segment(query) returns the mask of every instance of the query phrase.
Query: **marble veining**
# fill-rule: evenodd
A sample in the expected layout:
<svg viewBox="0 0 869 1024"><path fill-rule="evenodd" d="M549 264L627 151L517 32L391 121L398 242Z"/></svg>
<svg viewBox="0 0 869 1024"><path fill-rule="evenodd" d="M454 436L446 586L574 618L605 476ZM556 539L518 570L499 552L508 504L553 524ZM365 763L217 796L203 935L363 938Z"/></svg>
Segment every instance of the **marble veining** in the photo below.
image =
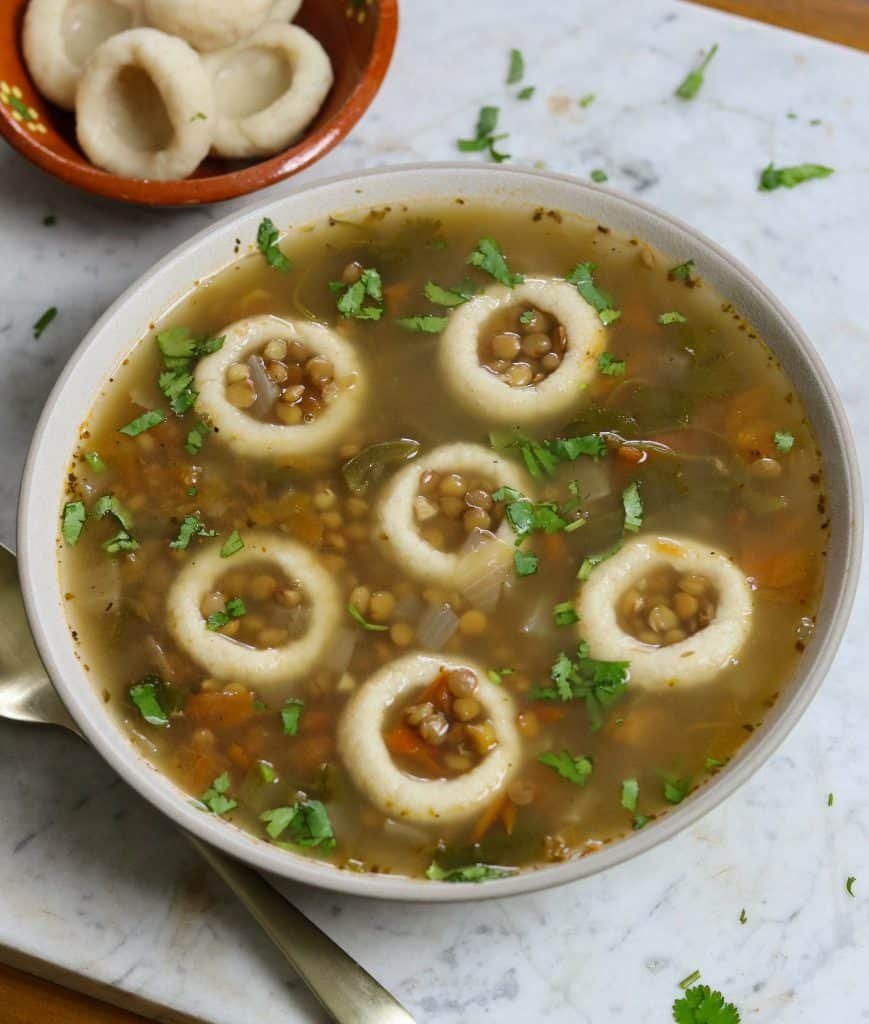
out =
<svg viewBox="0 0 869 1024"><path fill-rule="evenodd" d="M587 175L601 167L612 186L638 195L691 222L747 262L791 308L816 342L844 399L858 440L869 434L869 304L865 250L869 220L869 57L672 0L539 0L533 7L503 0L404 0L399 46L388 80L368 115L338 150L277 193L323 176L383 164L457 157L453 140L472 131L480 104L497 102L513 163ZM779 752L744 789L699 824L639 860L564 889L476 906L416 907L382 904L282 886L309 914L389 986L427 1024L546 1021L550 1024L633 1024L668 1020L678 980L695 968L741 1007L744 1020L775 1024L869 1020L866 960L869 949L869 758L865 738L868 597L865 579L845 642L820 696ZM172 829L71 736L3 724L0 734L0 943L218 1024L320 1021L319 1011L270 947ZM55 184L5 148L0 155L0 297L0 342L6 360L0 386L0 539L11 543L19 472L40 407L65 359L104 308L159 256L238 204L189 211L150 211L105 203ZM758 172L768 161L829 163L837 173L827 180L765 195L755 191ZM701 48L721 46L700 96L690 104L674 100L671 93ZM509 47L522 47L535 97L524 104L503 84ZM30 327L50 304L60 307L58 320L36 341ZM857 875L855 899L844 893L846 876ZM597 98L584 108L576 100L589 92ZM56 227L43 227L45 214L57 215Z"/></svg>

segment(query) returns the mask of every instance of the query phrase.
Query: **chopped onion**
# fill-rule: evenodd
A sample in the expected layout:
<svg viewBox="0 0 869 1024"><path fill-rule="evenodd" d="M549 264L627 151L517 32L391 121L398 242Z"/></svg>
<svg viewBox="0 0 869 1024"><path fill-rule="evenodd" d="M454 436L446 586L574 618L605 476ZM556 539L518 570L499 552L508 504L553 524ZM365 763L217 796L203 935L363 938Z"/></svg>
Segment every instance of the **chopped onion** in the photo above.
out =
<svg viewBox="0 0 869 1024"><path fill-rule="evenodd" d="M148 636L145 645L150 656L150 663L156 668L159 675L165 680L171 679L173 675L173 671L163 648L154 636Z"/></svg>
<svg viewBox="0 0 869 1024"><path fill-rule="evenodd" d="M340 628L335 633L323 661L323 667L340 675L346 672L353 655L359 632L348 628Z"/></svg>
<svg viewBox="0 0 869 1024"><path fill-rule="evenodd" d="M121 593L121 570L118 561L113 558L92 559L87 570L86 588L79 593L80 604L89 615L115 615L120 611Z"/></svg>
<svg viewBox="0 0 869 1024"><path fill-rule="evenodd" d="M457 630L459 620L449 604L429 607L420 618L417 630L417 638L421 646L425 649L435 651L442 649L444 645Z"/></svg>
<svg viewBox="0 0 869 1024"><path fill-rule="evenodd" d="M527 634L538 635L548 633L552 625L553 609L551 598L542 598L536 603L526 621L520 628L520 632Z"/></svg>
<svg viewBox="0 0 869 1024"><path fill-rule="evenodd" d="M599 462L588 459L584 459L575 463L572 472L579 485L579 492L582 498L584 506L603 500L610 496L613 488L609 470L603 461Z"/></svg>
<svg viewBox="0 0 869 1024"><path fill-rule="evenodd" d="M456 581L458 588L471 603L485 613L493 612L498 602L512 563L512 548L489 531L474 529L469 535L460 551L461 559Z"/></svg>
<svg viewBox="0 0 869 1024"><path fill-rule="evenodd" d="M280 393L278 386L267 375L263 359L258 355L251 355L247 360L257 397L251 408L253 414L259 416L267 415Z"/></svg>

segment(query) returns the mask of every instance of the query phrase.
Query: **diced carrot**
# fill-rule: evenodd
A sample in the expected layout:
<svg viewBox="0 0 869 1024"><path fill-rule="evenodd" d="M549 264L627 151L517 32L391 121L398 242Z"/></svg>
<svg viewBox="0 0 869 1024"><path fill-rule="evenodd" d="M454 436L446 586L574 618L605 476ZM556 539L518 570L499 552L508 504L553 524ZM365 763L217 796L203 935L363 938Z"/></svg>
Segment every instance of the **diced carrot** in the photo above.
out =
<svg viewBox="0 0 869 1024"><path fill-rule="evenodd" d="M508 835L512 835L515 825L517 813L517 808L515 804L508 799L502 808L500 816L503 825Z"/></svg>
<svg viewBox="0 0 869 1024"><path fill-rule="evenodd" d="M383 287L382 292L385 299L388 305L393 306L399 303L408 296L410 289L410 284L406 281L400 281Z"/></svg>
<svg viewBox="0 0 869 1024"><path fill-rule="evenodd" d="M471 842L476 843L480 842L499 818L502 812L504 806L508 799L505 795L504 797L491 802L477 821L471 833Z"/></svg>
<svg viewBox="0 0 869 1024"><path fill-rule="evenodd" d="M566 554L566 543L563 533L544 534L543 541L544 553L546 558L551 561L559 561L565 558Z"/></svg>
<svg viewBox="0 0 869 1024"><path fill-rule="evenodd" d="M617 458L625 462L632 464L639 464L645 461L647 457L647 453L642 449L634 446L624 444L619 446L616 452Z"/></svg>
<svg viewBox="0 0 869 1024"><path fill-rule="evenodd" d="M303 734L328 731L333 722L333 716L330 712L323 709L314 709L310 710L304 710L299 721L299 732Z"/></svg>
<svg viewBox="0 0 869 1024"><path fill-rule="evenodd" d="M185 745L179 749L177 760L180 784L197 797L209 787L214 779L222 773L226 766L224 759L214 750L208 751L199 750Z"/></svg>
<svg viewBox="0 0 869 1024"><path fill-rule="evenodd" d="M322 764L330 760L334 752L335 746L334 738L328 732L296 737L290 748L290 753L296 767L304 773L313 773Z"/></svg>
<svg viewBox="0 0 869 1024"><path fill-rule="evenodd" d="M559 721L564 718L567 712L565 708L549 704L541 703L541 706L535 709L535 713L538 719L546 723L553 723Z"/></svg>
<svg viewBox="0 0 869 1024"><path fill-rule="evenodd" d="M451 709L451 700L447 682L447 678L446 673L441 672L436 678L422 693L418 702L423 703L430 702L437 708L445 713L449 713Z"/></svg>
<svg viewBox="0 0 869 1024"><path fill-rule="evenodd" d="M814 564L814 559L810 551L802 548L790 548L783 550L769 550L761 546L746 545L742 550L741 565L744 572L759 588L777 590L798 590L805 587L812 575Z"/></svg>
<svg viewBox="0 0 869 1024"><path fill-rule="evenodd" d="M255 712L252 692L247 690L228 690L226 691L203 691L189 696L184 706L184 714L192 723L212 729L234 728L249 720Z"/></svg>
<svg viewBox="0 0 869 1024"><path fill-rule="evenodd" d="M424 742L418 734L408 727L403 725L398 725L388 732L384 738L387 749L394 755L409 757L428 775L435 778L441 775L442 771L429 745Z"/></svg>
<svg viewBox="0 0 869 1024"><path fill-rule="evenodd" d="M227 748L227 753L231 761L238 767L246 771L249 767L251 762L251 758L241 745L237 743L233 743Z"/></svg>

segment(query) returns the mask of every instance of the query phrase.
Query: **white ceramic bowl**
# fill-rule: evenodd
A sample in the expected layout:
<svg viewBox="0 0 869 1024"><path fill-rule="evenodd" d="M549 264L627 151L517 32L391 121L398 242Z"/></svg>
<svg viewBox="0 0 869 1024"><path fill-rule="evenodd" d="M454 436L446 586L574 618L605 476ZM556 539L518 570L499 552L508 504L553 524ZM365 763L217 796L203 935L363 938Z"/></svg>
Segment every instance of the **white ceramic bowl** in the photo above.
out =
<svg viewBox="0 0 869 1024"><path fill-rule="evenodd" d="M202 839L264 871L324 888L380 898L443 901L507 896L586 877L635 856L670 838L732 794L775 750L805 710L821 682L841 638L856 587L862 536L862 512L856 455L845 414L821 360L789 313L744 266L685 224L632 198L564 176L481 166L439 164L396 168L329 180L235 214L210 227L166 257L118 299L83 340L52 391L38 425L25 468L18 518L19 570L28 616L40 655L62 699L88 739L126 781L167 816ZM691 255L705 279L751 321L779 359L804 401L824 457L831 527L825 586L816 632L793 678L769 715L735 759L696 794L646 828L590 856L530 871L485 885L432 883L408 878L352 873L286 852L194 807L188 796L139 756L106 711L97 689L76 660L66 621L57 571L55 542L63 485L77 433L103 383L156 316L181 297L195 281L204 279L234 259L235 238L253 238L263 215L284 227L359 208L401 202L411 206L436 197L464 198L576 212L644 239L679 261Z"/></svg>

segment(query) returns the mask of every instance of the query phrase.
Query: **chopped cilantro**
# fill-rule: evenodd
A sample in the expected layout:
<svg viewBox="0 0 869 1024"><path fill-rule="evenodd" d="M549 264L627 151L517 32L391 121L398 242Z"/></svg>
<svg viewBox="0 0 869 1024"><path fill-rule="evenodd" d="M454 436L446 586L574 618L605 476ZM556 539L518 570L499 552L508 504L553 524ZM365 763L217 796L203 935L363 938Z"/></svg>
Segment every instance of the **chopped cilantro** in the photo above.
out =
<svg viewBox="0 0 869 1024"><path fill-rule="evenodd" d="M94 518L101 519L108 515L112 515L120 524L124 529L129 530L131 525L129 514L119 501L111 493L100 497L93 506L92 514Z"/></svg>
<svg viewBox="0 0 869 1024"><path fill-rule="evenodd" d="M144 677L141 681L130 687L128 692L131 702L136 706L145 722L153 726L165 727L169 726L169 718L159 699L158 693L163 681L157 676L152 674Z"/></svg>
<svg viewBox="0 0 869 1024"><path fill-rule="evenodd" d="M166 368L158 377L158 388L169 401L170 407L176 415L183 416L193 407L199 394L193 389L194 376L192 371L197 360L222 348L225 340L224 336L199 338L192 336L188 328L178 325L159 331L155 338ZM207 434L207 427L201 421L188 436L186 448L192 454L199 450L203 437L194 438L194 431L198 434L203 427Z"/></svg>
<svg viewBox="0 0 869 1024"><path fill-rule="evenodd" d="M54 321L58 314L58 307L49 307L39 318L33 325L33 337L38 339L49 325Z"/></svg>
<svg viewBox="0 0 869 1024"><path fill-rule="evenodd" d="M209 615L206 620L206 628L211 631L218 631L227 625L231 620L240 618L246 615L247 610L243 600L239 597L229 599L225 603L225 610L215 612Z"/></svg>
<svg viewBox="0 0 869 1024"><path fill-rule="evenodd" d="M517 547L514 552L514 565L516 573L519 577L524 577L535 574L538 568L539 560L537 556L531 552L523 551Z"/></svg>
<svg viewBox="0 0 869 1024"><path fill-rule="evenodd" d="M553 612L554 621L557 626L565 626L573 624L579 621L579 617L575 610L572 601L565 601L554 605Z"/></svg>
<svg viewBox="0 0 869 1024"><path fill-rule="evenodd" d="M261 781L266 784L271 784L278 780L278 775L274 767L270 762L261 759L256 762L257 769L260 776Z"/></svg>
<svg viewBox="0 0 869 1024"><path fill-rule="evenodd" d="M520 436L510 435L509 439L503 439L492 433L490 440L494 447L503 448L517 448L530 475L536 479L544 475L552 475L560 463L574 461L582 456L591 456L597 460L606 454L606 443L600 434L594 434L564 438L558 438L537 442Z"/></svg>
<svg viewBox="0 0 869 1024"><path fill-rule="evenodd" d="M720 992L712 991L708 986L698 985L687 989L682 997L675 1001L672 1008L673 1020L678 1024L740 1024L740 1013L734 1005L726 1002Z"/></svg>
<svg viewBox="0 0 869 1024"><path fill-rule="evenodd" d="M552 666L550 676L555 685L551 687L534 687L530 693L533 700L584 700L591 728L595 732L603 725L606 713L616 701L622 697L627 689L629 664L625 662L608 662L589 658L587 644L581 643L577 649L577 656L573 659L563 652L559 654Z"/></svg>
<svg viewBox="0 0 869 1024"><path fill-rule="evenodd" d="M155 335L156 342L167 367L186 369L190 360L196 360L220 350L225 342L225 336L198 338L191 335L188 328L176 325L162 330Z"/></svg>
<svg viewBox="0 0 869 1024"><path fill-rule="evenodd" d="M685 990L695 984L701 977L701 972L696 969L680 981L678 985L681 989Z"/></svg>
<svg viewBox="0 0 869 1024"><path fill-rule="evenodd" d="M672 805L676 805L682 802L690 790L691 784L690 780L684 780L673 777L664 777L663 794L666 801Z"/></svg>
<svg viewBox="0 0 869 1024"><path fill-rule="evenodd" d="M300 718L304 707L304 701L299 698L290 698L286 703L280 713L283 726L283 731L286 735L295 736L298 732Z"/></svg>
<svg viewBox="0 0 869 1024"><path fill-rule="evenodd" d="M207 436L212 432L212 428L203 420L199 420L191 429L188 433L184 447L186 452L191 455L195 455L200 451Z"/></svg>
<svg viewBox="0 0 869 1024"><path fill-rule="evenodd" d="M604 551L584 558L577 573L577 579L584 581L588 579L594 568L614 555L622 548L622 541L620 540Z"/></svg>
<svg viewBox="0 0 869 1024"><path fill-rule="evenodd" d="M539 763L552 768L563 778L579 786L584 786L590 779L593 769L592 758L572 756L566 749L559 753L549 751L539 755L537 759Z"/></svg>
<svg viewBox="0 0 869 1024"><path fill-rule="evenodd" d="M228 558L242 550L245 546L242 538L237 530L233 530L220 549L220 558Z"/></svg>
<svg viewBox="0 0 869 1024"><path fill-rule="evenodd" d="M421 333L426 333L437 334L444 330L449 322L447 317L431 315L415 315L410 317L400 318L395 321L397 325L409 331Z"/></svg>
<svg viewBox="0 0 869 1024"><path fill-rule="evenodd" d="M637 532L642 526L643 522L644 508L637 481L634 481L623 490L622 499L624 511L624 529L630 532Z"/></svg>
<svg viewBox="0 0 869 1024"><path fill-rule="evenodd" d="M347 606L347 610L351 617L366 631L379 632L383 632L388 631L389 627L388 625L372 623L365 619L363 615L351 601Z"/></svg>
<svg viewBox="0 0 869 1024"><path fill-rule="evenodd" d="M506 260L497 243L492 237L484 237L479 240L475 249L467 259L467 263L482 270L491 275L494 279L511 288L524 282L524 276L520 274L514 274L509 271Z"/></svg>
<svg viewBox="0 0 869 1024"><path fill-rule="evenodd" d="M199 111L190 117L190 123L200 120L207 120L207 116L203 111Z"/></svg>
<svg viewBox="0 0 869 1024"><path fill-rule="evenodd" d="M82 501L76 500L65 504L62 513L61 533L65 543L70 546L75 546L79 539L84 528L87 516L86 507Z"/></svg>
<svg viewBox="0 0 869 1024"><path fill-rule="evenodd" d="M595 101L596 97L596 93L588 93L580 97L578 101L577 100L579 106L584 109L588 107Z"/></svg>
<svg viewBox="0 0 869 1024"><path fill-rule="evenodd" d="M830 792L827 797L827 806L832 807L834 803L834 793Z"/></svg>
<svg viewBox="0 0 869 1024"><path fill-rule="evenodd" d="M673 280L680 280L685 282L690 285L695 284L699 279L693 259L690 259L671 268L668 272L668 279Z"/></svg>
<svg viewBox="0 0 869 1024"><path fill-rule="evenodd" d="M606 326L618 319L621 315L619 311L613 308L611 300L598 289L593 280L594 264L590 262L578 263L565 277L568 282L575 285L582 298L597 311L600 321Z"/></svg>
<svg viewBox="0 0 869 1024"><path fill-rule="evenodd" d="M85 460L93 471L97 473L101 473L105 472L107 468L106 464L98 452L87 452L83 455Z"/></svg>
<svg viewBox="0 0 869 1024"><path fill-rule="evenodd" d="M284 273L289 272L292 268L292 262L285 257L278 244L280 233L270 218L263 218L259 225L257 235L257 245L260 251L264 256L269 266Z"/></svg>
<svg viewBox="0 0 869 1024"><path fill-rule="evenodd" d="M128 436L134 437L163 423L166 418L165 414L160 410L149 410L134 419L123 427L119 429L119 432Z"/></svg>
<svg viewBox="0 0 869 1024"><path fill-rule="evenodd" d="M338 295L336 302L338 312L343 319L353 318L363 320L379 320L384 313L383 305L382 282L380 274L375 268L363 268L358 280L350 285L339 282L330 282L329 288Z"/></svg>
<svg viewBox="0 0 869 1024"><path fill-rule="evenodd" d="M621 786L621 806L632 814L637 812L639 789L639 784L637 779L633 778L623 779Z"/></svg>
<svg viewBox="0 0 869 1024"><path fill-rule="evenodd" d="M185 516L181 524L177 538L169 544L170 548L177 550L183 550L187 549L191 540L196 536L207 538L216 536L216 531L207 529L200 519L195 515L190 514Z"/></svg>
<svg viewBox="0 0 869 1024"><path fill-rule="evenodd" d="M162 371L158 378L158 386L160 391L169 401L170 407L176 415L182 416L192 408L199 394L191 386L194 380L193 374L180 367Z"/></svg>
<svg viewBox="0 0 869 1024"><path fill-rule="evenodd" d="M462 304L472 298L475 292L475 287L472 281L466 279L459 285L450 289L445 288L430 279L424 286L425 297L434 304L449 307L454 307Z"/></svg>
<svg viewBox="0 0 869 1024"><path fill-rule="evenodd" d="M203 793L200 800L211 812L219 816L224 815L238 806L237 801L226 796L230 783L228 773L224 772L214 779L210 788Z"/></svg>
<svg viewBox="0 0 869 1024"><path fill-rule="evenodd" d="M138 542L131 536L127 530L122 529L110 539L103 543L102 547L106 551L111 554L131 552L136 551L139 547Z"/></svg>
<svg viewBox="0 0 869 1024"><path fill-rule="evenodd" d="M520 322L524 325L528 325L532 323L535 317L535 312L530 309L524 311L519 318Z"/></svg>
<svg viewBox="0 0 869 1024"><path fill-rule="evenodd" d="M748 918L745 908L742 908L740 912L739 919L739 923L743 925L747 922Z"/></svg>
<svg viewBox="0 0 869 1024"><path fill-rule="evenodd" d="M675 91L676 96L685 100L690 100L694 98L703 84L705 71L718 50L718 45L714 44L710 49L697 68L689 72Z"/></svg>
<svg viewBox="0 0 869 1024"><path fill-rule="evenodd" d="M761 173L758 189L760 191L771 191L781 187L792 188L800 184L813 179L826 178L834 173L833 169L823 165L807 163L787 167L775 168L771 162Z"/></svg>
<svg viewBox="0 0 869 1024"><path fill-rule="evenodd" d="M603 169L595 168L590 173L591 180L597 183L605 183L608 179L608 175Z"/></svg>
<svg viewBox="0 0 869 1024"><path fill-rule="evenodd" d="M479 863L472 865L450 869L445 869L433 862L426 871L426 876L429 880L453 883L465 882L478 883L491 880L505 878L515 873L515 869L500 867Z"/></svg>
<svg viewBox="0 0 869 1024"><path fill-rule="evenodd" d="M724 767L727 763L727 759L717 759L708 755L705 759L705 766L707 770L712 770Z"/></svg>
<svg viewBox="0 0 869 1024"><path fill-rule="evenodd" d="M785 454L791 451L794 445L795 441L794 435L789 432L781 431L776 431L774 435L774 442L776 449L780 452Z"/></svg>
<svg viewBox="0 0 869 1024"><path fill-rule="evenodd" d="M514 674L514 669L507 667L499 669L489 669L486 674L489 681L495 685L502 685L504 677Z"/></svg>
<svg viewBox="0 0 869 1024"><path fill-rule="evenodd" d="M669 325L677 323L683 323L687 322L687 318L677 311L669 311L659 315L657 319L658 324L665 325Z"/></svg>
<svg viewBox="0 0 869 1024"><path fill-rule="evenodd" d="M845 889L849 896L855 897L855 894L853 890L854 885L856 881L856 876L849 876L846 881L845 885Z"/></svg>
<svg viewBox="0 0 869 1024"><path fill-rule="evenodd" d="M495 143L507 137L507 133L495 134L500 111L497 106L483 106L480 110L476 126L474 139L457 139L457 148L463 152L476 152L488 150L491 159L498 163L508 160L511 155L499 151L495 148Z"/></svg>
<svg viewBox="0 0 869 1024"><path fill-rule="evenodd" d="M529 100L533 97L535 90L535 86L525 86L517 92L517 99L522 100Z"/></svg>
<svg viewBox="0 0 869 1024"><path fill-rule="evenodd" d="M266 823L266 831L272 840L277 841L289 828L292 844L307 847L318 847L324 850L329 850L335 847L337 842L325 806L318 800L302 800L290 806L285 806L265 811L260 816L261 820Z"/></svg>
<svg viewBox="0 0 869 1024"><path fill-rule="evenodd" d="M523 55L520 50L513 48L510 53L508 73L506 81L508 85L516 84L520 82L524 76L525 68Z"/></svg>
<svg viewBox="0 0 869 1024"><path fill-rule="evenodd" d="M623 376L626 371L626 361L615 358L610 352L602 352L598 358L598 369L601 374L609 376Z"/></svg>

